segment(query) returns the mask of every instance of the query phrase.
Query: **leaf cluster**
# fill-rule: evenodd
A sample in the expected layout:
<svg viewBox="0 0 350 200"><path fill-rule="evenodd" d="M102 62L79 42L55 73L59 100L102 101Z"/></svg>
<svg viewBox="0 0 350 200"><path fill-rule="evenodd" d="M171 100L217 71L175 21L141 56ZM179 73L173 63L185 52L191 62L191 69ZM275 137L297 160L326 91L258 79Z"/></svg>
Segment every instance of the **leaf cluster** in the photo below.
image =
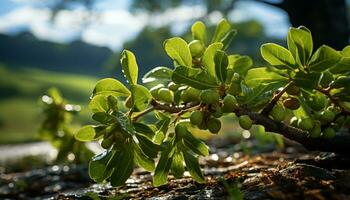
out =
<svg viewBox="0 0 350 200"><path fill-rule="evenodd" d="M280 121L306 131L312 137L332 138L337 130L349 121L349 112L350 108L349 97L350 50L347 46L341 51L337 51L327 46L322 46L314 52L311 33L306 27L291 28L288 34L288 49L276 44L269 43L261 46L262 57L271 65L262 67L255 67L251 58L247 56L227 53L226 50L236 34L230 23L224 19L217 24L214 34L209 39L205 24L199 21L194 23L191 28L193 41L188 42L177 36L164 41L164 50L173 62L173 67L158 66L147 73L139 84L137 60L131 51L124 50L120 60L123 73L129 85L124 85L118 80L111 78L102 79L96 84L89 107L97 124L84 126L75 134L75 138L80 141L100 140L102 147L106 149L103 153L94 157L90 163L89 171L92 179L98 182L110 181L113 186L122 185L132 173L134 164L154 173L153 184L157 186L165 184L169 173L180 178L186 169L197 182L201 183L205 181L198 162L199 156L208 156L209 148L192 134L194 129L208 130L216 135L221 129L220 117L233 112L238 116L241 127L248 130L256 128L257 120L246 114L242 114L242 109L261 113L271 120ZM294 121L288 122L287 116L293 116Z"/></svg>

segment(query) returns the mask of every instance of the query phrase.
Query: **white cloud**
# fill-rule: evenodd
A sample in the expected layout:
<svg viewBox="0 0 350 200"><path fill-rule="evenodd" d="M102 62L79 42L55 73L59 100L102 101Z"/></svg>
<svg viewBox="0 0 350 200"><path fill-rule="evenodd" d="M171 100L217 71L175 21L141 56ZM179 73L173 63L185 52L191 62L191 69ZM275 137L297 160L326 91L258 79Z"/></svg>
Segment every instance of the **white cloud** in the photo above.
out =
<svg viewBox="0 0 350 200"><path fill-rule="evenodd" d="M89 17L87 11L81 10L65 10L60 12L57 16L53 24L50 20L50 10L43 8L25 7L21 7L10 12L4 15L0 16L0 32L10 32L19 27L25 27L38 37L42 39L63 42L70 41L80 35L84 41L94 44L104 46L108 46L114 49L120 48L125 41L130 39L136 35L148 22L153 26L162 26L171 23L173 25L175 32L181 32L186 26L186 22L191 19L200 17L204 15L205 9L201 6L182 6L177 8L167 10L163 15L154 15L150 17L144 13L133 14L126 10L117 9L100 11L93 16L93 19L89 25L83 28L82 24L87 17ZM22 0L14 0L17 2Z"/></svg>
<svg viewBox="0 0 350 200"><path fill-rule="evenodd" d="M205 14L206 10L203 6L195 5L197 6L182 6L175 8L168 9L163 13L160 15L156 15L151 19L154 20L154 21L153 25L158 26L160 26L171 23L186 22L192 19L201 17Z"/></svg>
<svg viewBox="0 0 350 200"><path fill-rule="evenodd" d="M229 16L232 21L237 22L253 19L257 20L263 24L265 28L265 32L270 36L280 37L284 37L287 35L288 29L290 25L288 22L288 15L282 10L272 6L267 5L263 3L247 1L239 1L236 5L236 9L231 12Z"/></svg>
<svg viewBox="0 0 350 200"><path fill-rule="evenodd" d="M113 7L97 11L88 26L83 26L84 19L89 17L87 11L81 9L61 11L57 16L54 24L50 20L50 11L45 8L38 8L27 6L20 7L4 15L0 16L0 32L10 32L19 27L25 27L38 37L42 39L63 42L68 42L79 36L85 41L96 45L107 46L113 49L119 49L125 41L135 37L138 32L148 23L152 26L157 27L172 24L172 30L177 34L187 30L190 20L201 17L206 13L205 7L196 5L198 6L182 6L166 10L162 15L157 14L149 16L144 13L131 14L128 10ZM257 19L267 25L267 30L273 33L268 34L284 34L285 29L285 20L280 13L273 11L273 12L247 2L238 2L235 12L232 12L231 19L238 21L251 18ZM208 17L213 24L222 17L220 13L215 13ZM25 0L12 0L16 2L21 2ZM276 28L276 24L281 24L277 27Z"/></svg>
<svg viewBox="0 0 350 200"><path fill-rule="evenodd" d="M102 25L93 25L84 31L82 35L82 39L87 42L90 43L101 46L107 46L113 49L119 49L121 48L123 43L128 40L134 37L139 30L133 30L133 31L127 27L126 26L123 30L119 27L113 27Z"/></svg>
<svg viewBox="0 0 350 200"><path fill-rule="evenodd" d="M2 31L6 31L6 29L17 26L24 26L24 25L28 26L41 23L48 20L49 18L48 11L43 9L40 10L29 7L24 7L15 10L5 15L1 16L0 25L0 30Z"/></svg>
<svg viewBox="0 0 350 200"><path fill-rule="evenodd" d="M17 27L25 27L29 30L36 36L42 39L62 42L66 42L76 38L80 34L84 41L98 45L108 46L112 48L120 48L123 42L133 36L143 27L146 22L142 16L132 16L129 12L121 10L111 11L105 11L99 14L92 23L83 29L82 25L84 21L88 16L88 12L81 10L66 10L59 13L53 24L50 20L50 13L47 9L28 7L22 7L0 17L0 32L10 32Z"/></svg>

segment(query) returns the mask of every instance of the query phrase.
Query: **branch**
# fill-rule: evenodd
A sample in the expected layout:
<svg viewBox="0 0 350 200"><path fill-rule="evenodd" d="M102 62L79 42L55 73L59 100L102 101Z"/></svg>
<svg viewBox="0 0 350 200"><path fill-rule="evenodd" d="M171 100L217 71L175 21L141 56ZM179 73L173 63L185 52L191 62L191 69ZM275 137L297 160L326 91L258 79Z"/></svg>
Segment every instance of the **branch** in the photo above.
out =
<svg viewBox="0 0 350 200"><path fill-rule="evenodd" d="M139 118L147 114L148 113L153 111L154 109L154 107L150 107L145 110L139 113L132 117L132 121L134 122L138 121Z"/></svg>
<svg viewBox="0 0 350 200"><path fill-rule="evenodd" d="M306 149L311 150L316 150L328 152L332 152L348 156L350 155L350 150L349 146L350 142L350 135L338 135L331 139L325 138L311 138L306 131L287 125L281 122L275 121L268 117L263 115L256 112L253 112L243 108L239 108L233 111L238 116L247 115L257 124L263 125L267 131L277 133L287 138L295 141L303 145Z"/></svg>
<svg viewBox="0 0 350 200"><path fill-rule="evenodd" d="M162 110L171 113L176 113L179 115L181 115L189 110L199 108L200 104L199 103L195 103L182 106L174 106L160 103L155 100L152 100L150 104L153 106L151 107L150 107L143 111L138 113L132 117L132 121L136 122L140 118L145 115L155 110Z"/></svg>
<svg viewBox="0 0 350 200"><path fill-rule="evenodd" d="M232 111L238 116L247 115L253 120L255 124L263 125L266 131L276 133L281 135L291 140L295 141L299 143L309 150L315 150L327 152L332 152L347 156L350 156L350 150L349 146L350 142L350 135L338 135L333 138L310 138L307 131L302 130L272 119L267 116L260 113L251 111L245 108L240 107ZM180 114L192 109L197 109L202 105L198 103L190 103L186 105L178 106L162 104L152 99L151 104L153 106L140 113L133 118L133 120L137 120L140 117L154 110L162 110L166 112ZM282 91L276 95L277 97Z"/></svg>
<svg viewBox="0 0 350 200"><path fill-rule="evenodd" d="M265 107L261 112L262 115L268 116L271 111L276 104L280 98L286 91L290 86L291 86L292 82L291 80L280 92L275 95L274 96L272 99Z"/></svg>

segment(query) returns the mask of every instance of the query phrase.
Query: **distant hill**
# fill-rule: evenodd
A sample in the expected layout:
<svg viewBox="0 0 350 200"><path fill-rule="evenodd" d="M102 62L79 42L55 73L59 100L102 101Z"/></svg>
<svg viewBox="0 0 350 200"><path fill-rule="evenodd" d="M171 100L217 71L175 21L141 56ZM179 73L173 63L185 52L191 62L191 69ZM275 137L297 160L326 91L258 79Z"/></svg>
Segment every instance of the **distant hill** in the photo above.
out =
<svg viewBox="0 0 350 200"><path fill-rule="evenodd" d="M51 71L75 73L99 76L105 75L108 73L104 66L106 62L111 56L113 52L106 47L100 47L89 44L82 41L74 41L68 44L64 44L46 41L42 41L36 38L35 36L28 32L23 32L13 36L0 34L0 63L3 63L12 68L25 67L32 67L39 68Z"/></svg>

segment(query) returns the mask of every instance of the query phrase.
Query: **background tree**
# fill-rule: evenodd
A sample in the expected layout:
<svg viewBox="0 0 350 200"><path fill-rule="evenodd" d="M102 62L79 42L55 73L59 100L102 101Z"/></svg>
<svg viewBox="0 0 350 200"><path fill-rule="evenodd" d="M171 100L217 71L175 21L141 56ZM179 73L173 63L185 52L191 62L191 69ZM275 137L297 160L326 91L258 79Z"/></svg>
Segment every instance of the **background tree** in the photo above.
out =
<svg viewBox="0 0 350 200"><path fill-rule="evenodd" d="M314 33L314 43L315 47L319 47L320 45L325 44L329 45L339 50L348 44L349 40L349 26L347 8L345 0L311 0L307 1L299 0L284 0L280 3L268 3L278 7L284 10L288 13L290 20L291 24L295 27L302 25L307 26Z"/></svg>
<svg viewBox="0 0 350 200"><path fill-rule="evenodd" d="M302 0L283 0L277 3L267 0L255 0L283 9L288 14L291 24L295 27L302 25L308 27L314 33L318 33L314 38L314 43L315 47L319 47L322 44L327 44L339 50L348 44L349 38L349 22L347 5L345 0L310 0L306 1ZM203 20L212 13L219 11L225 18L234 8L235 4L239 0L218 0L214 1L210 0L192 0L188 1L184 0L171 0L167 1L153 0L146 0L142 1L132 1L130 8L133 11L146 11L150 14L159 13L163 12L167 9L179 6L185 4L195 4L204 5L206 9L206 13L201 20ZM61 10L71 8L78 4L82 5L92 12L96 0L58 0L50 3L47 5L52 9L53 17Z"/></svg>
<svg viewBox="0 0 350 200"><path fill-rule="evenodd" d="M346 2L345 0L311 0L307 1L299 0L283 0L278 3L271 3L271 1L265 0L256 0L280 8L287 12L291 23L295 27L302 25L307 26L313 33L317 33L314 39L314 43L315 47L319 47L322 44L327 44L339 50L348 44L349 37L348 22L348 16ZM142 9L151 12L162 12L167 8L180 5L182 3L188 3L204 5L206 8L206 15L202 18L205 18L215 11L220 11L225 18L231 10L232 11L237 0L217 0L219 1L203 0L184 1L178 0L164 1L148 0L143 1L134 1L130 9L137 10Z"/></svg>

